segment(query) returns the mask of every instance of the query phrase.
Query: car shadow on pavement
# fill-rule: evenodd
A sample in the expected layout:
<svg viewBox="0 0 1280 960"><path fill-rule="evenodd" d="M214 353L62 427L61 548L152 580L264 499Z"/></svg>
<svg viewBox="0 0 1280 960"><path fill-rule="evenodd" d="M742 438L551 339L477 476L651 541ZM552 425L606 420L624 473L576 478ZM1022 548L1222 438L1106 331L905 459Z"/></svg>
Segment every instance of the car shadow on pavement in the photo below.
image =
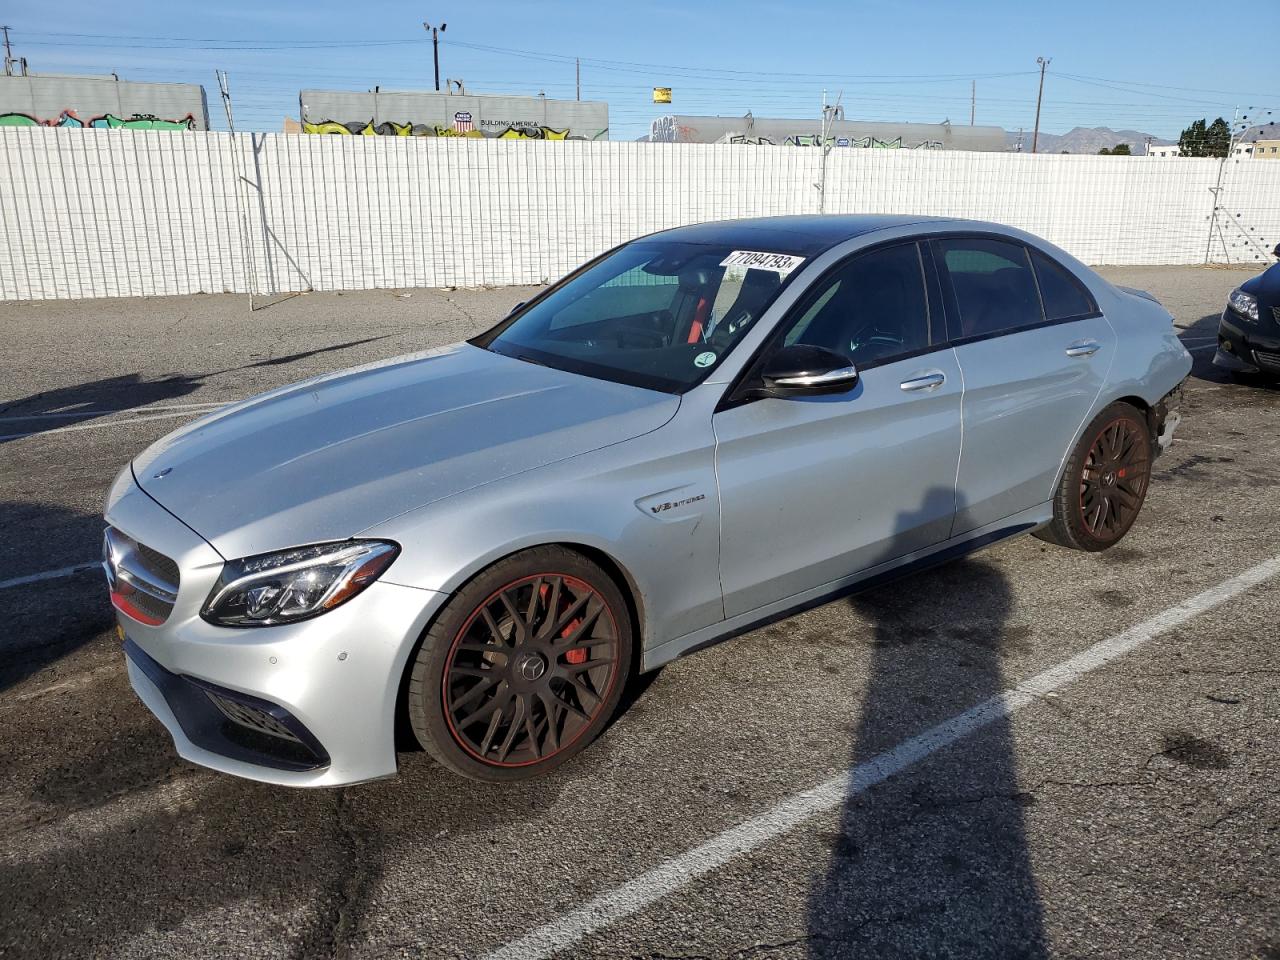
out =
<svg viewBox="0 0 1280 960"><path fill-rule="evenodd" d="M0 638L0 694L109 631L114 619L100 568L90 568L73 574L0 588L0 620L5 626ZM100 556L104 523L100 516L45 503L0 500L0 581L7 581L34 574L78 565Z"/></svg>
<svg viewBox="0 0 1280 960"><path fill-rule="evenodd" d="M1010 721L1001 718L869 789L857 789L857 770L896 746L1004 691L1010 684L1002 673L1002 655L1024 643L1028 628L1010 624L1011 588L1002 571L988 561L965 559L856 595L847 601L857 617L870 623L870 663L850 760L850 787L831 846L829 865L811 889L808 911L809 956L1041 958L1047 954L1041 907L1025 831L1024 812L1036 799L1020 789Z"/></svg>
<svg viewBox="0 0 1280 960"><path fill-rule="evenodd" d="M44 391L0 405L0 443L83 423L116 413L182 399L194 393L214 377L259 368L287 366L298 361L379 341L395 335L384 334L274 357L269 357L240 365L193 375L173 374L147 381L140 373L127 374ZM193 408L192 417L201 412Z"/></svg>
<svg viewBox="0 0 1280 960"><path fill-rule="evenodd" d="M335 956L344 948L382 871L381 833L349 812L349 788L326 791L287 790L223 777L212 779L177 758L169 741L132 703L119 712L120 727L98 732L35 783L31 801L49 804L58 820L46 826L9 824L26 835L6 838L8 853L0 859L0 886L5 902L5 923L0 926L0 955L44 957L151 955L171 952L165 945L171 935L180 945L172 951L182 956L191 942L230 935L227 924L244 923L238 905L252 903L252 939L275 954L287 944L296 957ZM243 943L228 943L221 955L247 956Z"/></svg>
<svg viewBox="0 0 1280 960"><path fill-rule="evenodd" d="M175 374L154 380L146 380L137 372L44 391L4 404L0 410L0 443L51 430L87 422L119 410L176 400L190 395L202 385L204 377Z"/></svg>

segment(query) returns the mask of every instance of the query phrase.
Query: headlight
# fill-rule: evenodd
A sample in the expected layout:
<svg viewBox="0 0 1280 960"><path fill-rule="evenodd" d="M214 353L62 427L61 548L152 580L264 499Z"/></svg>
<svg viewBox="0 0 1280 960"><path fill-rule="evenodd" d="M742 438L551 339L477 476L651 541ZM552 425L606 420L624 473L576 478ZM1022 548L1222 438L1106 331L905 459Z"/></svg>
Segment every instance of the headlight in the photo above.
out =
<svg viewBox="0 0 1280 960"><path fill-rule="evenodd" d="M302 620L331 610L353 597L378 578L399 553L399 546L389 542L352 540L306 546L227 562L200 614L208 622L224 626L244 627L265 626Z"/></svg>
<svg viewBox="0 0 1280 960"><path fill-rule="evenodd" d="M1254 322L1259 322L1259 315L1258 302L1255 296L1238 288L1229 294L1229 306L1237 313Z"/></svg>

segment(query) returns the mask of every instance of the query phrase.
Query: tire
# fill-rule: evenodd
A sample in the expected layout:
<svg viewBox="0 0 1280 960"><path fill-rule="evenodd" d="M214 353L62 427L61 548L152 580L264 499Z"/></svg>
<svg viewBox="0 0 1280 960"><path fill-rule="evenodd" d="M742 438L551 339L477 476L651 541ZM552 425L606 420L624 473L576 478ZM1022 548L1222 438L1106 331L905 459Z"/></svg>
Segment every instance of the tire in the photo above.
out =
<svg viewBox="0 0 1280 960"><path fill-rule="evenodd" d="M623 594L612 578L596 564L568 548L549 546L529 549L500 561L477 575L451 599L425 633L410 670L407 703L410 724L420 744L439 762L461 776L492 782L522 781L550 772L584 749L605 728L618 706L631 671L633 642L631 621Z"/></svg>
<svg viewBox="0 0 1280 960"><path fill-rule="evenodd" d="M1038 538L1067 548L1095 552L1114 546L1130 530L1140 511L1149 487L1152 457L1152 441L1146 415L1130 404L1118 402L1108 406L1091 421L1068 458L1053 503L1053 520L1035 533Z"/></svg>

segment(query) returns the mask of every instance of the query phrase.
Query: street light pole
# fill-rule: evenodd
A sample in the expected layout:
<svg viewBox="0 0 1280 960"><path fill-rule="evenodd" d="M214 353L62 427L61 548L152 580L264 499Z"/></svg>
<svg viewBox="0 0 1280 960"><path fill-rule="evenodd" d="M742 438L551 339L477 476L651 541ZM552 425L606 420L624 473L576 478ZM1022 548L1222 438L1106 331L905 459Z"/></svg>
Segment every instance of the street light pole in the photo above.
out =
<svg viewBox="0 0 1280 960"><path fill-rule="evenodd" d="M434 76L434 85L437 92L440 90L440 80L438 47L438 34L446 31L447 23L442 23L437 27L432 26L424 20L423 25L424 29L431 34L433 46Z"/></svg>
<svg viewBox="0 0 1280 960"><path fill-rule="evenodd" d="M1051 59L1042 57L1038 57L1037 62L1040 66L1040 77L1036 113L1032 150L1033 154L1037 152L1038 138L1045 71Z"/></svg>

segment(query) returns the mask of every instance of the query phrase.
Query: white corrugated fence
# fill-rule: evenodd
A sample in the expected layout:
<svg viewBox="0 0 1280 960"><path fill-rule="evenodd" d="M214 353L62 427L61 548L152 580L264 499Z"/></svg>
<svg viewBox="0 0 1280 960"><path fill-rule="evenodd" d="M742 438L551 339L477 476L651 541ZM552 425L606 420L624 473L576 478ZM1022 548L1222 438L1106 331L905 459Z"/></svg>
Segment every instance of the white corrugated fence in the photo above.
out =
<svg viewBox="0 0 1280 960"><path fill-rule="evenodd" d="M620 241L669 226L723 218L793 213L886 212L978 217L1030 229L1092 264L1176 264L1265 260L1280 238L1280 161L1038 155L836 148L827 157L823 203L821 153L816 148L611 142L563 142L36 128L0 129L0 300L234 292L278 293L287 291L543 283Z"/></svg>

